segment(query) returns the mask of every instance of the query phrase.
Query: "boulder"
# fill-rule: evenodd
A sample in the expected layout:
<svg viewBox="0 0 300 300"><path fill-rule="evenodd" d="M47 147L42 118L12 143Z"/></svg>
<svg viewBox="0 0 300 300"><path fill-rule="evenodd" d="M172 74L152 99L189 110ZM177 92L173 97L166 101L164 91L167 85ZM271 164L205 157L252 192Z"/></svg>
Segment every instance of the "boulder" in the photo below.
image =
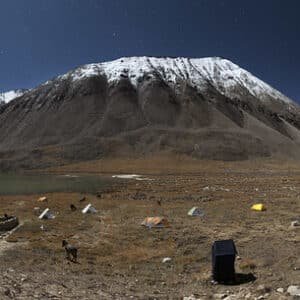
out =
<svg viewBox="0 0 300 300"><path fill-rule="evenodd" d="M287 290L288 293L292 296L300 296L300 286L298 285L290 285Z"/></svg>

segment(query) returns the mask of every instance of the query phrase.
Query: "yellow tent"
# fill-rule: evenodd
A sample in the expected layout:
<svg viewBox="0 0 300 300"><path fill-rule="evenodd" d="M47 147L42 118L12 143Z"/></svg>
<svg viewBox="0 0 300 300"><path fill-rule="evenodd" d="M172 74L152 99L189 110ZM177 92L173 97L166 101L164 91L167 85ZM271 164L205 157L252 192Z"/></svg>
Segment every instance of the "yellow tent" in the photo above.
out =
<svg viewBox="0 0 300 300"><path fill-rule="evenodd" d="M260 203L256 204L254 204L251 208L252 210L259 211L265 211L266 210L266 206L265 208L264 204Z"/></svg>

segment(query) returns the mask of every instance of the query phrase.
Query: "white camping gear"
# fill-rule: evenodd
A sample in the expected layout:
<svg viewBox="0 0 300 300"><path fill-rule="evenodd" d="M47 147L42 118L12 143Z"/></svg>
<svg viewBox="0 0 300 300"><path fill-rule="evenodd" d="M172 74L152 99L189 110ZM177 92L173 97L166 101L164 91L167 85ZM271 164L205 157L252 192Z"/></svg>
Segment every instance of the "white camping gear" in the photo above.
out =
<svg viewBox="0 0 300 300"><path fill-rule="evenodd" d="M90 204L88 204L82 211L83 214L90 213L95 213L98 211Z"/></svg>
<svg viewBox="0 0 300 300"><path fill-rule="evenodd" d="M54 219L55 217L55 215L51 212L49 208L46 208L41 214L39 217L39 219Z"/></svg>

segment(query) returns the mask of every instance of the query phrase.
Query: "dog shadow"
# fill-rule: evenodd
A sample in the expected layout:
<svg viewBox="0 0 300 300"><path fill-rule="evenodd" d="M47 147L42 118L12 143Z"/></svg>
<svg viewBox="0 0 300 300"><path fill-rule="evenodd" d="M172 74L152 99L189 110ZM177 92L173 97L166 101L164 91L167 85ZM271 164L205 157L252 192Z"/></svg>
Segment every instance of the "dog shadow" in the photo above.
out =
<svg viewBox="0 0 300 300"><path fill-rule="evenodd" d="M75 264L80 264L78 265L82 264L76 260L66 258L68 264L72 263Z"/></svg>
<svg viewBox="0 0 300 300"><path fill-rule="evenodd" d="M240 273L236 273L235 276L235 280L231 282L225 282L222 284L227 285L240 285L248 283L253 282L257 279L254 275L253 273L246 273L248 274Z"/></svg>

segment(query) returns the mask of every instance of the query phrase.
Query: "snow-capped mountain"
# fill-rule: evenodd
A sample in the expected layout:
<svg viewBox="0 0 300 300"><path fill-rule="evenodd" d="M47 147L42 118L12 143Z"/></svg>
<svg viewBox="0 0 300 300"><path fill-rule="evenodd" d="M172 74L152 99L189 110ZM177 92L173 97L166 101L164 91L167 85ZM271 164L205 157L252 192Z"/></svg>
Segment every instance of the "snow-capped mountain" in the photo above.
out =
<svg viewBox="0 0 300 300"><path fill-rule="evenodd" d="M23 89L16 89L18 90L13 90L6 92L0 92L0 105L3 104L7 103L18 97L22 96L24 93L28 91L29 90Z"/></svg>
<svg viewBox="0 0 300 300"><path fill-rule="evenodd" d="M300 158L300 110L299 105L247 71L228 60L216 57L198 59L178 58L130 57L107 62L85 65L48 81L0 108L0 157L6 157L11 164L17 156L17 164L27 164L39 166L46 163L64 162L100 158L107 156L126 155L136 156L163 151L181 153L207 159L235 160L255 157L284 156Z"/></svg>
<svg viewBox="0 0 300 300"><path fill-rule="evenodd" d="M109 83L113 83L123 78L128 78L133 85L137 87L141 79L147 74L151 74L153 77L157 76L164 80L169 85L176 85L178 82L183 81L201 91L209 82L220 92L229 97L234 97L234 89L241 86L247 89L250 94L263 100L267 97L271 96L277 99L288 103L292 102L289 98L251 74L237 65L226 59L215 57L195 59L185 58L167 58L145 57L125 57L114 61L95 64L88 64L59 77L61 79L71 79L75 81L94 76L103 75L107 77Z"/></svg>

